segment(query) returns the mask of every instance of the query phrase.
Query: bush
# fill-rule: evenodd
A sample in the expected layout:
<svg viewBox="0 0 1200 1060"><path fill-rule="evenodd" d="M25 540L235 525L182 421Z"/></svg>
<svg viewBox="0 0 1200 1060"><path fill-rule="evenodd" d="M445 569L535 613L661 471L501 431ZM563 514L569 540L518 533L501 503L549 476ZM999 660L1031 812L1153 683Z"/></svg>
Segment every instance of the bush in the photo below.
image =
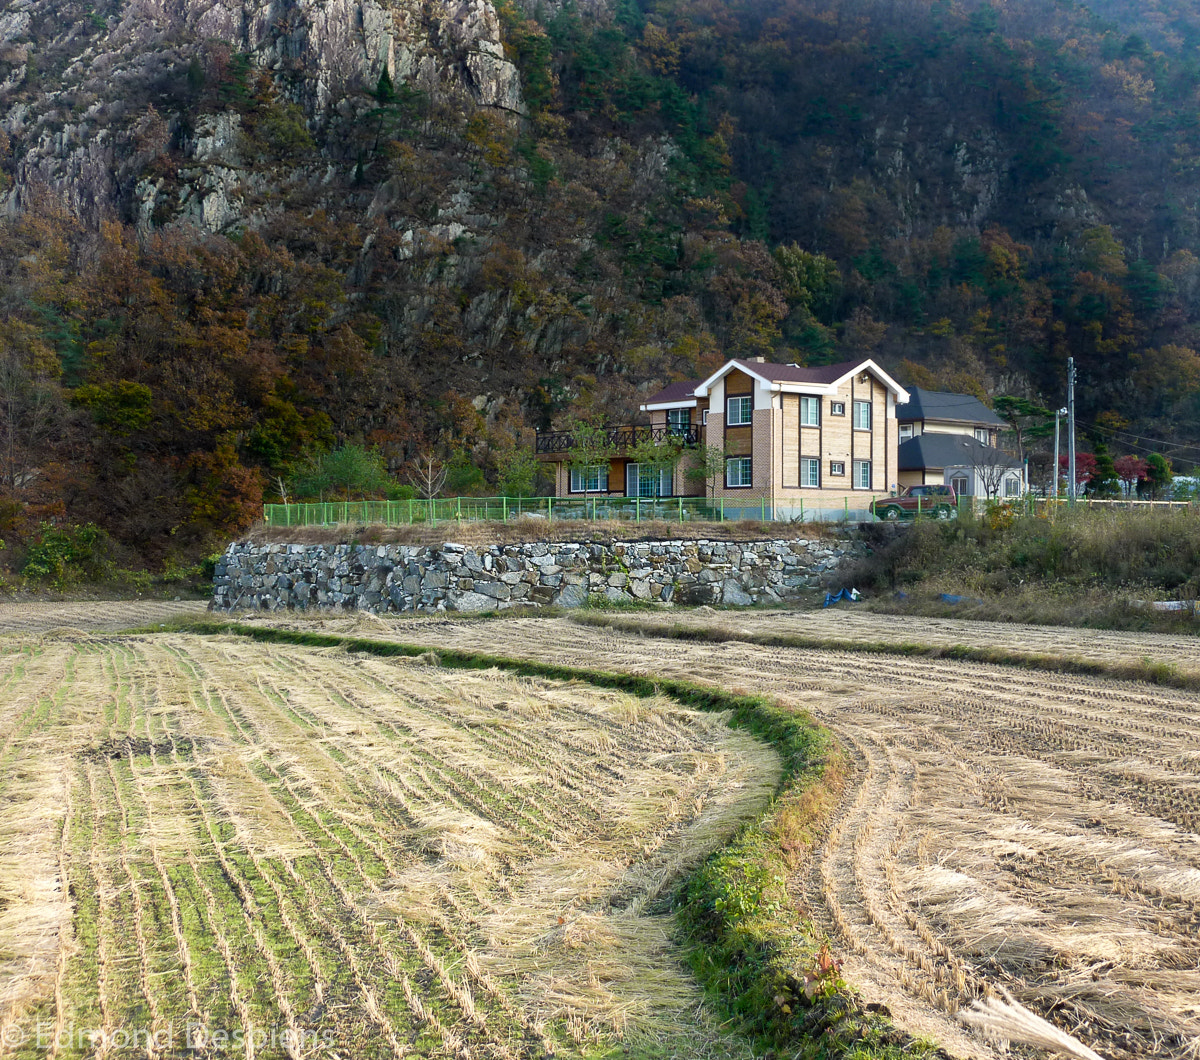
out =
<svg viewBox="0 0 1200 1060"><path fill-rule="evenodd" d="M56 588L61 588L84 581L98 580L112 573L113 565L107 557L109 542L104 530L91 523L80 526L57 527L44 522L37 535L28 546L25 563L22 572L27 578L48 582Z"/></svg>

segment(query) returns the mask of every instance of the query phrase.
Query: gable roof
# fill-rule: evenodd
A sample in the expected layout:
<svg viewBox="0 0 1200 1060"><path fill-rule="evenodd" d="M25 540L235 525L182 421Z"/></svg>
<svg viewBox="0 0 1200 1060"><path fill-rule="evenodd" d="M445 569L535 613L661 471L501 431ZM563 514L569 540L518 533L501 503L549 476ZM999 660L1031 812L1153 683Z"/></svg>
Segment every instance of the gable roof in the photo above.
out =
<svg viewBox="0 0 1200 1060"><path fill-rule="evenodd" d="M908 401L897 408L897 421L902 422L936 420L1004 428L1005 422L977 398L971 395L932 391L913 386L909 391Z"/></svg>
<svg viewBox="0 0 1200 1060"><path fill-rule="evenodd" d="M869 371L894 393L897 402L905 402L909 393L871 359L842 362L834 365L808 366L732 359L705 380L673 383L652 395L640 407L642 411L695 404L695 398L707 397L714 382L736 369L749 375L771 390L792 392L833 393L844 380L854 374Z"/></svg>
<svg viewBox="0 0 1200 1060"><path fill-rule="evenodd" d="M1015 458L999 449L984 444L969 436L937 433L922 433L898 445L898 471L912 471L932 468L941 469L948 467L1000 467L1018 468L1022 465Z"/></svg>
<svg viewBox="0 0 1200 1060"><path fill-rule="evenodd" d="M736 369L756 379L770 390L791 392L834 393L840 383L855 373L869 371L893 392L898 402L907 399L907 392L871 359L844 362L834 365L810 367L733 359L729 361L695 388L696 396L705 397L716 381Z"/></svg>

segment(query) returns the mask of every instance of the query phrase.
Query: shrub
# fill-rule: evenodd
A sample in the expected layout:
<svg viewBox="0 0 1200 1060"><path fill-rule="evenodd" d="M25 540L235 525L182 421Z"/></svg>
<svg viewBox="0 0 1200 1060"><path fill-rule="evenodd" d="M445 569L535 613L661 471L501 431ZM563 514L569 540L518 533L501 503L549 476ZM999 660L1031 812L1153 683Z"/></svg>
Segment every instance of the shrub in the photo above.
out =
<svg viewBox="0 0 1200 1060"><path fill-rule="evenodd" d="M38 534L28 546L25 563L22 572L27 578L48 582L58 589L87 580L97 580L111 573L114 565L107 559L108 539L103 530L91 523L80 526L59 527L43 522Z"/></svg>

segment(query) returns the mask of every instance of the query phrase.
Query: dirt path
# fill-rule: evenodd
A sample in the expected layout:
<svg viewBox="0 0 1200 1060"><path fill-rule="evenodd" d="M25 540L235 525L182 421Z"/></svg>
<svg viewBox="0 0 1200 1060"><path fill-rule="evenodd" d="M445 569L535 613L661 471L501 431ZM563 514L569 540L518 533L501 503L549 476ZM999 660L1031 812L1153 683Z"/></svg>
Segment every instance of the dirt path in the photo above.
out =
<svg viewBox="0 0 1200 1060"><path fill-rule="evenodd" d="M584 627L562 619L386 622L341 619L327 625L369 635L573 665L707 681L732 690L766 693L813 713L837 733L856 768L843 807L819 850L793 884L850 958L846 971L911 1030L934 1035L955 1052L986 1054L987 1047L964 1038L949 1017L985 983L1004 986L1025 1003L1112 1059L1200 1057L1200 704L1194 694L1143 685L945 660L728 643L692 643ZM1038 629L1046 650L1118 651L1181 660L1193 642L1156 637ZM980 644L992 637L1025 635L1009 628L905 621L905 640L938 634ZM886 616L795 618L876 639ZM769 622L773 616L736 616L737 623Z"/></svg>
<svg viewBox="0 0 1200 1060"><path fill-rule="evenodd" d="M112 632L164 622L181 616L205 614L207 601L134 600L130 601L92 601L0 603L0 635L24 634L38 634L56 630L78 630L84 632Z"/></svg>

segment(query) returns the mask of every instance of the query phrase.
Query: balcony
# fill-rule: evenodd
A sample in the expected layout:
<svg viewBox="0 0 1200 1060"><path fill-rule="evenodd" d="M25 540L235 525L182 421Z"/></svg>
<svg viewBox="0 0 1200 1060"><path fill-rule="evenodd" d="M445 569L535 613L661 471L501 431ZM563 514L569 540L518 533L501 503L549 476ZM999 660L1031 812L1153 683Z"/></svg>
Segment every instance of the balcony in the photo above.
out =
<svg viewBox="0 0 1200 1060"><path fill-rule="evenodd" d="M693 424L685 428L665 425L657 426L644 426L626 425L607 428L605 434L615 453L620 453L640 443L648 441L658 442L670 438L678 439L686 448L699 445L701 426ZM535 455L566 454L572 449L574 433L570 431L538 432L535 444Z"/></svg>

